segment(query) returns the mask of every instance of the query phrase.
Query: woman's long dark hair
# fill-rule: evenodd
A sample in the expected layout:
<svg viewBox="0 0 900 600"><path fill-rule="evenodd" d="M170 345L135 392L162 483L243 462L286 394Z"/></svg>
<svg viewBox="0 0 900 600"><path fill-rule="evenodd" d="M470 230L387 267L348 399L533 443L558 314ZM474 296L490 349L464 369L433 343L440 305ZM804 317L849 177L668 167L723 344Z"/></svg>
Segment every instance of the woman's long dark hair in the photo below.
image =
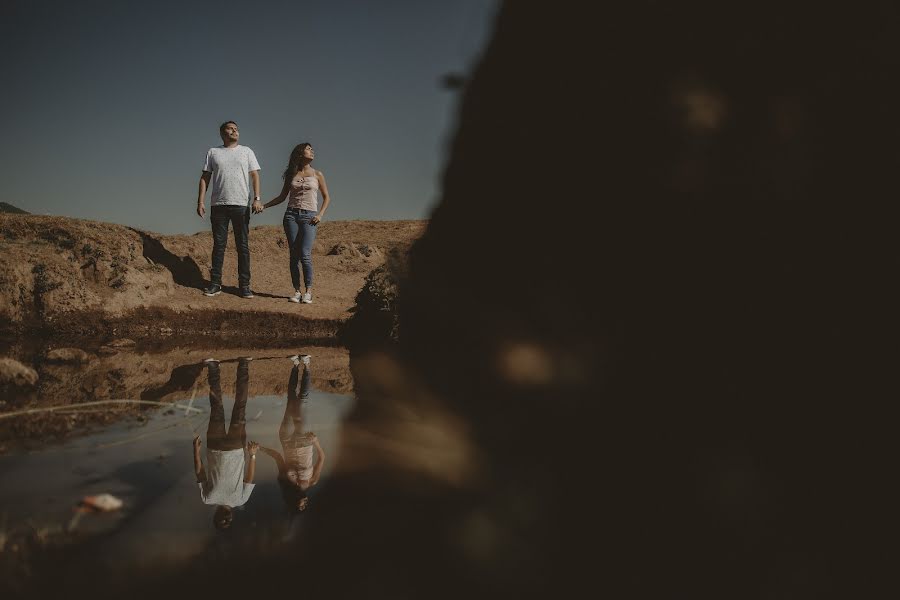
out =
<svg viewBox="0 0 900 600"><path fill-rule="evenodd" d="M304 511L298 510L297 506L301 500L308 497L306 492L297 485L292 482L285 477L279 476L277 480L279 485L282 496L288 511L298 513Z"/></svg>
<svg viewBox="0 0 900 600"><path fill-rule="evenodd" d="M304 150L312 144L309 143L300 143L291 152L288 164L283 174L283 179L290 182L299 170Z"/></svg>

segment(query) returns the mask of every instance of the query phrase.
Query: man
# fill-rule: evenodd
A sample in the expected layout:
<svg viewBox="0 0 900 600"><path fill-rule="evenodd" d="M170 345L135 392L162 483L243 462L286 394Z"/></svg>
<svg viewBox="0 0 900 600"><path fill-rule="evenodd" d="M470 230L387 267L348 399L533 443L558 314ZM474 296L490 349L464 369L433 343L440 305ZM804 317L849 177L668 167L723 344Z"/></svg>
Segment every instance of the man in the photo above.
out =
<svg viewBox="0 0 900 600"><path fill-rule="evenodd" d="M205 361L208 369L210 410L210 415L207 432L207 467L203 465L200 454L201 440L199 435L195 435L193 442L193 453L194 469L202 501L206 504L217 505L212 519L216 528L222 530L229 528L233 518L233 508L246 503L254 489L255 461L259 443L246 441L246 409L249 381L249 358L241 358L238 365L234 407L232 411L230 424L226 432L225 418L220 379L219 361L210 358ZM245 461L245 449L248 457Z"/></svg>
<svg viewBox="0 0 900 600"><path fill-rule="evenodd" d="M260 167L252 149L238 144L239 132L237 124L231 120L220 125L220 135L223 142L222 146L209 149L200 179L197 210L198 215L203 218L205 214L204 200L207 188L212 180L210 220L213 236L212 268L210 274L211 285L203 291L206 296L217 296L222 290L222 268L227 240L228 226L231 222L238 255L238 273L240 296L248 299L254 297L250 287L250 261L248 240L250 213L249 201L251 181L253 188L253 213L261 212L259 171Z"/></svg>

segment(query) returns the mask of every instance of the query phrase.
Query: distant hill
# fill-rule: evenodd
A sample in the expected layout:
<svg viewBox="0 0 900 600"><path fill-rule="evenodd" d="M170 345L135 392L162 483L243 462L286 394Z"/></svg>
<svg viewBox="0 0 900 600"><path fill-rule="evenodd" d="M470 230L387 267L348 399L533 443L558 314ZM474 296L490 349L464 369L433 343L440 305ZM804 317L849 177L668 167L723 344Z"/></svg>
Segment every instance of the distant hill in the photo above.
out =
<svg viewBox="0 0 900 600"><path fill-rule="evenodd" d="M6 213L27 214L31 214L26 211L5 202L0 202L0 212Z"/></svg>

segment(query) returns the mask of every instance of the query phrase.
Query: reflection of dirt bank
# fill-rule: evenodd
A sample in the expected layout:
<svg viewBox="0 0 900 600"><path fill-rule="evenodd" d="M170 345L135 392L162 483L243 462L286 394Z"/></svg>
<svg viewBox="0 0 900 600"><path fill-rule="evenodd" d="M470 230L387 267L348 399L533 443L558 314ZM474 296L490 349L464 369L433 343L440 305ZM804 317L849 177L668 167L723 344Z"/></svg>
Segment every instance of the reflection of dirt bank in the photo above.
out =
<svg viewBox="0 0 900 600"><path fill-rule="evenodd" d="M344 319L317 318L298 318L297 314L289 312L273 312L232 309L214 309L198 311L179 311L165 307L135 308L120 316L112 317L98 310L80 312L76 318L57 325L51 335L54 341L71 340L76 344L87 338L122 336L143 341L166 341L179 343L193 343L200 339L214 339L228 345L248 345L254 343L264 345L292 340L327 343L335 339Z"/></svg>
<svg viewBox="0 0 900 600"><path fill-rule="evenodd" d="M304 347L261 350L236 348L223 350L175 349L165 353L126 351L106 356L91 353L86 364L60 364L46 362L34 365L40 377L35 391L0 401L0 411L5 412L53 407L77 407L84 402L125 399L172 403L188 403L194 397L206 397L209 391L203 360L211 357L220 360L222 392L227 396L233 395L238 356L251 356L249 396L285 395L292 364L287 357L297 352L312 354L310 369L314 389L330 393L350 394L353 389L353 381L349 368L349 353L342 347ZM17 443L29 444L46 439L59 439L88 428L131 418L140 418L143 412L161 409L152 405L126 405L85 406L85 412L65 414L50 412L0 419L0 445L7 449Z"/></svg>

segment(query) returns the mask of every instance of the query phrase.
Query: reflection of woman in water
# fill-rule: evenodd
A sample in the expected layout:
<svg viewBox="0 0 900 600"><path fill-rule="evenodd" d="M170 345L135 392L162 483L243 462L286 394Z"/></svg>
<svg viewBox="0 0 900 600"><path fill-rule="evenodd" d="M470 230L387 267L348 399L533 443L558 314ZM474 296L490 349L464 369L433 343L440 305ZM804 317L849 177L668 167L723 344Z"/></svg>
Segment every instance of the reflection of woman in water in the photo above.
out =
<svg viewBox="0 0 900 600"><path fill-rule="evenodd" d="M309 355L293 356L294 366L291 372L288 388L288 399L283 419L279 429L279 436L284 454L280 454L275 450L264 447L260 449L274 459L278 468L278 481L285 502L291 511L304 511L308 504L307 490L318 482L325 459L325 455L317 437L313 432L304 431L300 402L308 397L310 386ZM302 364L302 375L299 373Z"/></svg>

